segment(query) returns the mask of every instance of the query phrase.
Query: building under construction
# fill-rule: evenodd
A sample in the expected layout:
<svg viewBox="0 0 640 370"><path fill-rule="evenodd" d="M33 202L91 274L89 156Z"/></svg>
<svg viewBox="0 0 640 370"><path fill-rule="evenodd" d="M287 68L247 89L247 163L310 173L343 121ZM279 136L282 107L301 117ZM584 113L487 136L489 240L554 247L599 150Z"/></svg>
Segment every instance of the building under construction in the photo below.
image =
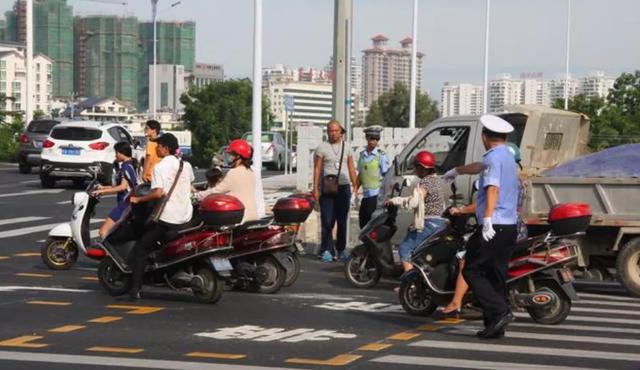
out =
<svg viewBox="0 0 640 370"><path fill-rule="evenodd" d="M74 54L76 69L74 81L75 91L82 96L99 96L116 97L133 107L137 106L138 100L139 61L141 57L141 51L139 43L139 24L137 18L133 17L103 16L91 16L87 17L76 17L74 24L75 41Z"/></svg>
<svg viewBox="0 0 640 370"><path fill-rule="evenodd" d="M157 22L157 64L183 65L185 74L189 74L193 73L195 64L195 23L190 21L188 22ZM147 110L149 107L149 65L153 64L153 22L140 22L139 29L142 51L142 56L139 60L139 79L138 84L139 88L138 105L138 110Z"/></svg>
<svg viewBox="0 0 640 370"><path fill-rule="evenodd" d="M44 54L53 60L52 73L52 88L51 95L55 98L68 98L73 92L73 74L74 68L73 51L73 8L67 4L67 0L34 0L34 20L33 24L34 36L34 52ZM16 1L13 10L6 12L6 26L4 40L26 44L26 1Z"/></svg>

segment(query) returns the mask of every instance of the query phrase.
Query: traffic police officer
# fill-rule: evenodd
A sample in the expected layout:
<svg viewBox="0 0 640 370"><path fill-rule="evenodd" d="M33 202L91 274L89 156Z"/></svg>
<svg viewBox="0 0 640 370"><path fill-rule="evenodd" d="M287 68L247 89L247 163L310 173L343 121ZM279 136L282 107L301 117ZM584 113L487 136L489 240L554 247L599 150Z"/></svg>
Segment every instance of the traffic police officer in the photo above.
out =
<svg viewBox="0 0 640 370"><path fill-rule="evenodd" d="M389 161L386 153L379 148L378 145L383 127L379 126L371 126L364 129L365 136L367 141L367 146L361 151L357 162L358 180L357 189L362 185L363 193L359 211L359 224L361 229L368 223L377 205L377 199L380 189L382 178L389 169Z"/></svg>
<svg viewBox="0 0 640 370"><path fill-rule="evenodd" d="M483 157L482 171L480 175L476 214L480 226L469 243L463 275L483 309L485 329L478 332L478 336L484 339L503 337L505 328L514 318L509 308L506 286L507 271L512 249L516 242L517 226L518 177L514 157L505 144L507 136L514 128L506 121L494 115L484 115L479 119L483 127L482 138L486 151Z"/></svg>

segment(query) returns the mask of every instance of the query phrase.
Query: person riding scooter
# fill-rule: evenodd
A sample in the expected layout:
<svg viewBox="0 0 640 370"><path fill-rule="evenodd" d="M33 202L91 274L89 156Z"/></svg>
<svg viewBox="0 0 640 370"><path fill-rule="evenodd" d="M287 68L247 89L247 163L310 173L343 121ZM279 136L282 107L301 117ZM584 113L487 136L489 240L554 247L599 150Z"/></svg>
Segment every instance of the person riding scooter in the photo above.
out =
<svg viewBox="0 0 640 370"><path fill-rule="evenodd" d="M409 230L404 240L400 245L399 252L403 265L404 270L407 271L414 267L410 262L412 251L423 241L446 225L447 221L442 217L445 207L443 186L435 170L435 157L430 151L421 151L416 154L414 161L415 173L420 179L412 185L411 191L411 195L406 197L396 197L386 200L385 205L394 205L414 210L414 220L413 224L409 226Z"/></svg>
<svg viewBox="0 0 640 370"><path fill-rule="evenodd" d="M136 242L133 253L134 257L132 284L130 292L131 297L135 299L140 298L145 261L149 252L173 229L177 229L191 221L193 213L193 207L190 199L191 191L191 184L195 179L191 165L187 162L177 158L175 154L179 146L176 137L170 133L165 133L156 140L157 146L156 151L161 160L154 168L151 185L151 191L147 195L139 197L135 196L130 197L131 204L136 204L160 200L157 210L157 221L153 220L144 233Z"/></svg>
<svg viewBox="0 0 640 370"><path fill-rule="evenodd" d="M231 195L237 197L243 203L245 210L242 223L258 219L256 204L256 193L255 195L256 184L255 173L251 170L253 151L251 145L245 140L238 139L231 141L225 152L232 156L231 164L231 168L227 173L220 183L213 187L195 193L195 198L200 201L210 194L218 193Z"/></svg>

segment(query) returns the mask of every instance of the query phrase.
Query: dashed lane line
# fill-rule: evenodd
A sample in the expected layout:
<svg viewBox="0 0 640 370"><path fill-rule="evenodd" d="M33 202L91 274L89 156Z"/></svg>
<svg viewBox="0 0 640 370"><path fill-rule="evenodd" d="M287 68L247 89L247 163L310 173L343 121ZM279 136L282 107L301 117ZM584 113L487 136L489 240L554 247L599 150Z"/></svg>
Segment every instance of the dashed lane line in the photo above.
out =
<svg viewBox="0 0 640 370"><path fill-rule="evenodd" d="M165 309L162 307L143 306L127 305L107 305L107 308L121 309L130 310L125 313L130 314L140 315L153 313Z"/></svg>
<svg viewBox="0 0 640 370"><path fill-rule="evenodd" d="M353 362L363 357L359 355L346 354L342 354L344 355L339 355L327 360L323 360L300 358L291 358L286 360L286 363L297 364L315 365L326 366L343 366Z"/></svg>
<svg viewBox="0 0 640 370"><path fill-rule="evenodd" d="M9 225L19 223L23 223L37 221L48 219L52 218L51 217L31 216L27 217L21 217L5 219L1 219L0 222L0 226L7 225Z"/></svg>
<svg viewBox="0 0 640 370"><path fill-rule="evenodd" d="M388 337L387 339L402 341L407 341L419 336L420 336L420 333L402 332Z"/></svg>
<svg viewBox="0 0 640 370"><path fill-rule="evenodd" d="M65 191L65 189L45 189L41 190L37 190L25 191L16 193L12 193L0 194L0 198L8 197L25 196L35 195L42 194L57 194Z"/></svg>
<svg viewBox="0 0 640 370"><path fill-rule="evenodd" d="M224 359L233 360L242 359L246 358L246 355L240 354L213 353L209 352L193 352L185 354L185 356L190 357L206 358L213 359Z"/></svg>
<svg viewBox="0 0 640 370"><path fill-rule="evenodd" d="M80 280L93 281L99 281L98 277L92 276L85 276L80 278L82 279Z"/></svg>
<svg viewBox="0 0 640 370"><path fill-rule="evenodd" d="M34 301L29 301L25 302L28 304L39 305L43 305L62 306L67 306L72 305L72 302L54 301L48 301L32 300Z"/></svg>
<svg viewBox="0 0 640 370"><path fill-rule="evenodd" d="M0 256L0 260L6 260L11 258L7 256Z"/></svg>
<svg viewBox="0 0 640 370"><path fill-rule="evenodd" d="M22 336L5 340L0 342L0 346L12 347L25 348L44 348L49 346L49 344L41 343L31 343L37 340L45 338L41 336L29 335L25 335L27 336Z"/></svg>
<svg viewBox="0 0 640 370"><path fill-rule="evenodd" d="M358 348L357 350L364 351L371 351L375 352L383 350L393 346L391 344L383 343L371 343L366 345L365 345Z"/></svg>
<svg viewBox="0 0 640 370"><path fill-rule="evenodd" d="M52 333L66 333L75 331L80 330L86 328L86 326L84 325L66 325L55 328L47 330Z"/></svg>
<svg viewBox="0 0 640 370"><path fill-rule="evenodd" d="M91 347L86 349L86 351L95 352L99 352L122 353L130 353L128 354L140 353L144 351L144 349L140 348L117 347L99 346L94 346L96 347Z"/></svg>
<svg viewBox="0 0 640 370"><path fill-rule="evenodd" d="M49 278L53 276L52 274L48 274L30 273L16 273L17 276L28 277L47 278Z"/></svg>
<svg viewBox="0 0 640 370"><path fill-rule="evenodd" d="M39 256L42 254L38 253L26 252L28 253L20 253L12 255L15 257L30 257Z"/></svg>
<svg viewBox="0 0 640 370"><path fill-rule="evenodd" d="M88 322L95 323L109 323L120 320L123 318L119 316L103 316L97 318L88 320Z"/></svg>

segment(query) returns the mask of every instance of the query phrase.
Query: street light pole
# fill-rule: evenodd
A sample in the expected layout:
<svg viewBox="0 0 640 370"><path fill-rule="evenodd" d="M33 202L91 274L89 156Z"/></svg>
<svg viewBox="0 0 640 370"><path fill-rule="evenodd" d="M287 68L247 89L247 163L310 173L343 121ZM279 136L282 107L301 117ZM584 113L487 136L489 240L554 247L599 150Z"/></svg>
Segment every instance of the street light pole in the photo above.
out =
<svg viewBox="0 0 640 370"><path fill-rule="evenodd" d="M566 42L566 62L565 77L564 100L564 109L568 111L569 87L569 76L570 54L570 41L571 19L571 0L567 0L567 19Z"/></svg>
<svg viewBox="0 0 640 370"><path fill-rule="evenodd" d="M488 74L489 52L489 43L490 21L490 0L486 0L485 38L484 61L484 91L483 98L484 96L483 108L483 112L485 115L488 111L488 101L489 93Z"/></svg>
<svg viewBox="0 0 640 370"><path fill-rule="evenodd" d="M153 81L151 85L153 89L152 104L153 120L157 119L157 96L157 58L157 4L159 0L151 0L152 6L153 37Z"/></svg>
<svg viewBox="0 0 640 370"><path fill-rule="evenodd" d="M34 88L33 53L33 0L27 0L26 5L26 44L25 57L26 79L25 93L26 97L25 104L25 124L28 124L32 120L33 112L33 94Z"/></svg>
<svg viewBox="0 0 640 370"><path fill-rule="evenodd" d="M261 76L262 62L262 0L254 0L254 26L253 43L254 49L253 72L252 111L252 137L253 157L253 163L252 168L256 177L256 205L258 217L264 217L265 212L264 205L264 198L261 173L262 165L261 151L262 121L262 80Z"/></svg>
<svg viewBox="0 0 640 370"><path fill-rule="evenodd" d="M416 107L417 65L417 43L418 13L418 0L413 0L413 19L412 42L411 72L410 91L410 107L409 128L415 128L416 112Z"/></svg>

